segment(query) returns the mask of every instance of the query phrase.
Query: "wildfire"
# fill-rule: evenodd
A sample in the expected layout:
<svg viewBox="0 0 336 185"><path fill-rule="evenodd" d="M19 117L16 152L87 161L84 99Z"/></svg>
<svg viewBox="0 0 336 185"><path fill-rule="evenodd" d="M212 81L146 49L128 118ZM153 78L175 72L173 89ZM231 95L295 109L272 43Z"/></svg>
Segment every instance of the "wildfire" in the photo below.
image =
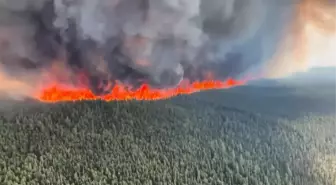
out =
<svg viewBox="0 0 336 185"><path fill-rule="evenodd" d="M155 89L145 84L136 90L132 90L126 86L121 84L118 84L113 87L110 93L102 96L97 96L90 90L86 88L75 88L65 87L61 85L55 84L43 89L40 93L37 93L36 98L43 102L50 102L50 103L62 101L69 101L92 100L102 100L106 101L125 100L155 100L166 99L175 96L185 94L189 94L204 90L216 89L220 89L227 88L243 84L245 82L232 79L229 79L223 82L221 81L214 81L210 80L198 82L189 83L185 81L181 83L178 87L170 89Z"/></svg>

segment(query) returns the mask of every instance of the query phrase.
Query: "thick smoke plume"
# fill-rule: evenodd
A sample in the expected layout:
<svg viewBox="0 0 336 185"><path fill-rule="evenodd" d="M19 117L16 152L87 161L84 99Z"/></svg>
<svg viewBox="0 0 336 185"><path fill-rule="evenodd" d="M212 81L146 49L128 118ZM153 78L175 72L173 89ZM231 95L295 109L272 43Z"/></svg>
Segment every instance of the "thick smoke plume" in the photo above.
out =
<svg viewBox="0 0 336 185"><path fill-rule="evenodd" d="M279 43L279 47L274 55L264 68L265 75L268 77L281 77L292 74L292 73L306 71L314 67L327 67L329 66L336 67L336 54L335 50L336 46L336 1L324 0L301 0L294 8L294 15L290 23L290 26L287 27L282 42Z"/></svg>
<svg viewBox="0 0 336 185"><path fill-rule="evenodd" d="M224 80L229 77L238 78L250 73L256 72L268 66L266 62L273 57L279 42L287 30L288 25L296 15L296 2L290 0L139 0L0 0L0 92L28 95L42 85L47 83L60 82L72 86L83 86L91 88L95 93L100 94L108 92L115 82L128 84L135 88L144 83L157 88L174 87L184 79L192 81L208 79Z"/></svg>

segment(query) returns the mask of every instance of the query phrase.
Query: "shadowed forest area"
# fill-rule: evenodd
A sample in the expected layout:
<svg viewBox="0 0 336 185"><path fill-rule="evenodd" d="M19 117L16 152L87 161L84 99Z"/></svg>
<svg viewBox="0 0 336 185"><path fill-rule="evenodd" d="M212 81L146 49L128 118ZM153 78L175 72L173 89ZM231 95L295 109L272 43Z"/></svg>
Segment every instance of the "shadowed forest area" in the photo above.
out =
<svg viewBox="0 0 336 185"><path fill-rule="evenodd" d="M168 100L149 102L130 101L124 102L82 102L49 104L31 103L12 105L11 109L6 105L1 112L0 125L0 184L8 185L21 184L63 184L94 185L102 184L141 185L257 185L336 185L336 138L335 93L334 86L327 85L317 88L307 86L296 87L283 85L265 86L257 85L240 87L226 90L203 92L187 96L181 96Z"/></svg>

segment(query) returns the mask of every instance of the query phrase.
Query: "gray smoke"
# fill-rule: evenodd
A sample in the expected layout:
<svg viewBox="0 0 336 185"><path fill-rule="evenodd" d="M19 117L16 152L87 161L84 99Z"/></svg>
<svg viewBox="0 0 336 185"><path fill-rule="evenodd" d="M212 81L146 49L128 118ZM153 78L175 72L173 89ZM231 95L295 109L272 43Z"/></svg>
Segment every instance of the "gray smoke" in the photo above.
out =
<svg viewBox="0 0 336 185"><path fill-rule="evenodd" d="M28 0L24 1L16 0L0 0L0 60L2 68L14 77L26 73L38 73L60 61L71 74L85 74L88 86L98 93L102 93L101 84L118 81L136 86L146 83L159 88L176 86L182 79L197 80L204 80L211 71L213 78L224 80L229 77L239 77L254 69L258 69L272 55L283 28L291 13L292 1L266 0ZM76 84L78 79L64 79Z"/></svg>

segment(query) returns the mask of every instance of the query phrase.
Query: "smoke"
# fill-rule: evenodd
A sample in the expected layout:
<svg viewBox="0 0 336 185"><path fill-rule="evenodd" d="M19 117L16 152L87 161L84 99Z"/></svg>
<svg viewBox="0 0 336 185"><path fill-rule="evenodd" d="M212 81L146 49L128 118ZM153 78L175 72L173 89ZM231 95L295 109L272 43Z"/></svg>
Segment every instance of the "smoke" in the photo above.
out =
<svg viewBox="0 0 336 185"><path fill-rule="evenodd" d="M268 77L281 77L298 72L303 72L315 67L336 67L336 54L335 50L336 46L336 6L335 1L323 0L319 1L315 0L301 0L294 8L294 16L290 24L286 29L282 42L279 43L279 48L272 58L264 68L264 75Z"/></svg>
<svg viewBox="0 0 336 185"><path fill-rule="evenodd" d="M288 25L295 16L296 4L293 0L219 0L42 0L27 0L23 2L18 0L0 0L0 79L2 84L9 84L0 88L0 92L24 92L30 93L47 83L60 82L74 86L85 86L90 88L97 94L105 93L107 84L118 82L129 84L135 88L144 83L157 88L174 87L184 79L191 81L209 79L225 80L229 77L237 78L264 69L274 69L266 63L273 57L281 39L286 32ZM274 66L285 62L271 62ZM17 86L17 90L10 87Z"/></svg>

